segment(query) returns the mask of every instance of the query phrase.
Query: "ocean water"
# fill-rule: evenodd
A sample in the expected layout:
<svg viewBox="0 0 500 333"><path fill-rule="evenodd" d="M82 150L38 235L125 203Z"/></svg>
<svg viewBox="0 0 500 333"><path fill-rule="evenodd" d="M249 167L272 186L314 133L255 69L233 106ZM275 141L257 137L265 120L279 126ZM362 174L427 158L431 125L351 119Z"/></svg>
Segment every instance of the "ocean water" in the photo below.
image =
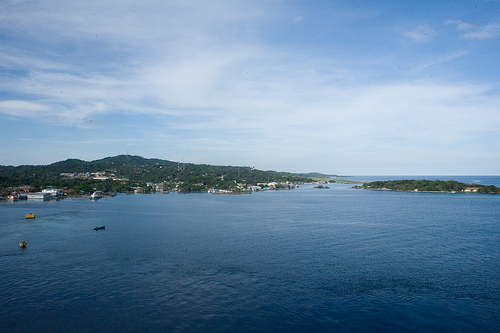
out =
<svg viewBox="0 0 500 333"><path fill-rule="evenodd" d="M351 185L332 185L328 190L306 185L294 190L261 192L242 195L168 194L121 195L96 201L80 198L46 202L29 201L0 204L0 332L6 332L105 332L403 332L500 332L500 195L411 193L351 189ZM24 220L24 213L36 213L36 220ZM29 244L24 250L18 245L23 239ZM94 231L94 226L106 225L106 230Z"/></svg>

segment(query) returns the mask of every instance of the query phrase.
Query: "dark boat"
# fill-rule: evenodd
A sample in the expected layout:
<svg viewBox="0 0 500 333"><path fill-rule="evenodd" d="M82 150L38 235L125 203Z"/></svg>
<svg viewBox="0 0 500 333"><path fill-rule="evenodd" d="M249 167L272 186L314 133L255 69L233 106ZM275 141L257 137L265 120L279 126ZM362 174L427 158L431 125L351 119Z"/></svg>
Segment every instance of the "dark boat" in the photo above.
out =
<svg viewBox="0 0 500 333"><path fill-rule="evenodd" d="M105 226L97 227L97 226L92 230L104 230L105 228Z"/></svg>

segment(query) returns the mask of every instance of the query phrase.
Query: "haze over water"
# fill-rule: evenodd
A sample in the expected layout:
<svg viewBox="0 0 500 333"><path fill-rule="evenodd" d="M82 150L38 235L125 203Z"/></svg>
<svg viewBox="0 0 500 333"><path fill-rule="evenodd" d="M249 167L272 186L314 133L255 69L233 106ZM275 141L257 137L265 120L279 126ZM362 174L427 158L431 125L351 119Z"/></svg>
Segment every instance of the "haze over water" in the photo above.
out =
<svg viewBox="0 0 500 333"><path fill-rule="evenodd" d="M45 202L0 203L0 330L5 332L22 331L242 331L246 332L307 331L469 331L500 331L500 237L500 196L476 194L441 194L356 190L347 185L330 185L330 189L316 189L311 186L302 186L295 190L260 192L247 195L176 194L122 195L93 202L82 198ZM24 213L36 212L36 220L24 220ZM28 243L27 249L20 250L18 244L22 239ZM95 232L92 228L106 224L106 230Z"/></svg>

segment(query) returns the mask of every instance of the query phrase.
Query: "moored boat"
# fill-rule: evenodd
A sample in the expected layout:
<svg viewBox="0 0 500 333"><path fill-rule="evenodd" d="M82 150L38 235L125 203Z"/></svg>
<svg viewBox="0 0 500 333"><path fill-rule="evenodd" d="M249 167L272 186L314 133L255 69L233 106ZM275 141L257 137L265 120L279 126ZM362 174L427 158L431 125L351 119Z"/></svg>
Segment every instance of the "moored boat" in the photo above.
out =
<svg viewBox="0 0 500 333"><path fill-rule="evenodd" d="M16 192L14 192L12 193L7 196L7 200L12 201L18 201L19 199L19 194Z"/></svg>
<svg viewBox="0 0 500 333"><path fill-rule="evenodd" d="M101 196L102 192L100 191L96 191L92 193L91 196L91 200L97 200L103 196Z"/></svg>

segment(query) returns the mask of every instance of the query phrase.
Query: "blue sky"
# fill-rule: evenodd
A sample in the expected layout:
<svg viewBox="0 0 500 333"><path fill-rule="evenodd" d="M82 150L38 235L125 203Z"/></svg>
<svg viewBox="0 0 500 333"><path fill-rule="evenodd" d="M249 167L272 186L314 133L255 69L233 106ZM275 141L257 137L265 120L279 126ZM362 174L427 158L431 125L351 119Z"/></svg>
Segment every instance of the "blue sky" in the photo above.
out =
<svg viewBox="0 0 500 333"><path fill-rule="evenodd" d="M254 166L259 169L298 172L318 171L325 173L351 175L500 175L500 1L288 1L284 0L150 1L43 1L3 0L0 4L0 165L48 164L69 158L92 160L120 154L130 154L176 161L222 165Z"/></svg>

